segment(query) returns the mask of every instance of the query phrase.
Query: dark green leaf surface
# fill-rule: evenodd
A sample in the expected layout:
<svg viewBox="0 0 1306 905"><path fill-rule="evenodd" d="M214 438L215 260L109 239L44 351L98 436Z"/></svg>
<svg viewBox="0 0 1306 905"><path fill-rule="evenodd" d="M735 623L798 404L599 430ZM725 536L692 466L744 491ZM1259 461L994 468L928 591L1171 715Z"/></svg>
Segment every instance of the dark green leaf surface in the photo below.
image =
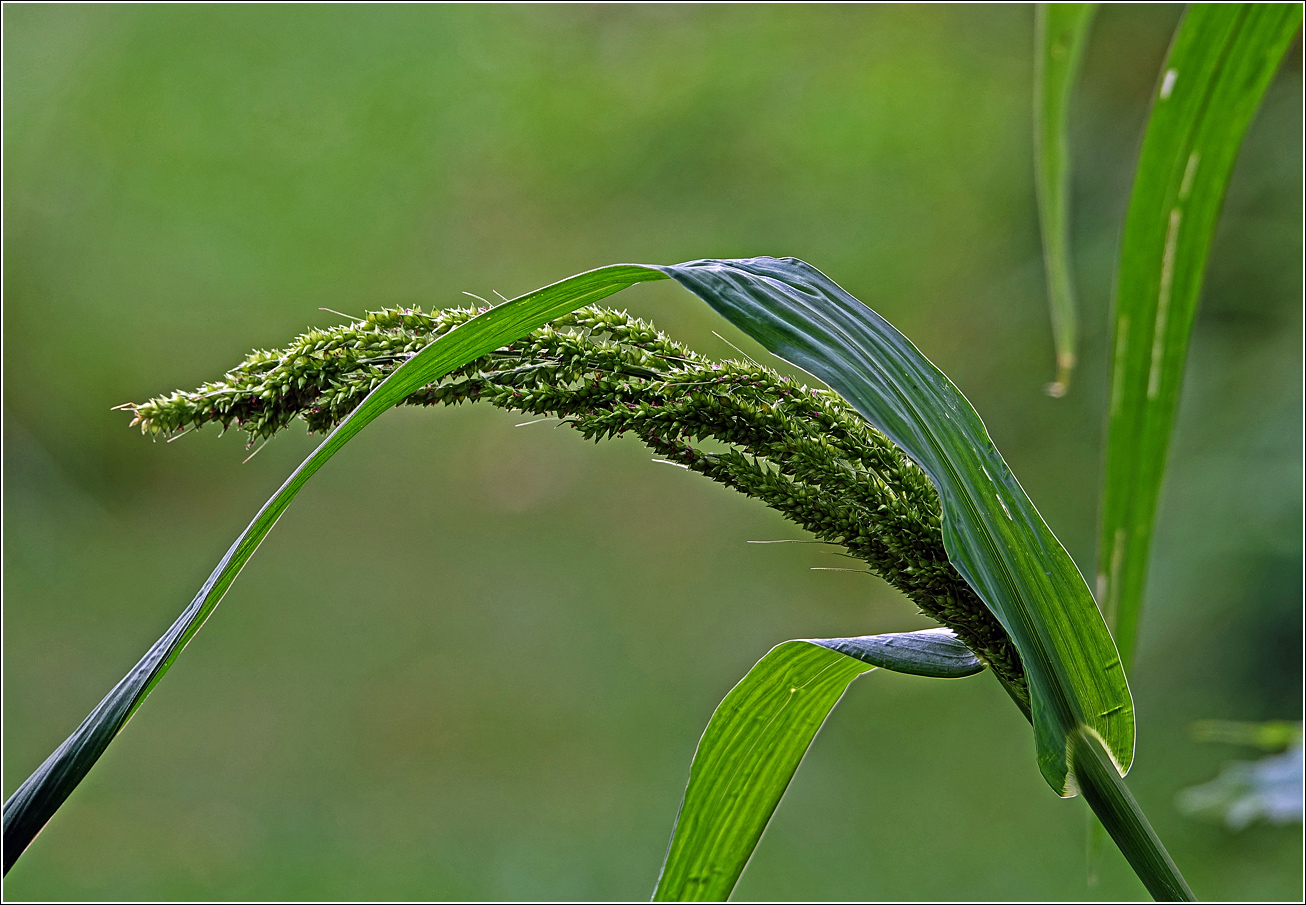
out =
<svg viewBox="0 0 1306 905"><path fill-rule="evenodd" d="M946 627L919 631L847 638L819 639L804 639L872 665L907 674L938 678L961 678L979 673L986 668L984 663Z"/></svg>
<svg viewBox="0 0 1306 905"><path fill-rule="evenodd" d="M1302 5L1294 4L1193 4L1184 16L1164 65L1142 146L1124 228L1116 280L1107 445L1096 594L1127 664L1133 653L1144 590L1156 509L1209 247L1241 140L1302 18Z"/></svg>
<svg viewBox="0 0 1306 905"><path fill-rule="evenodd" d="M957 388L897 330L815 268L795 259L758 258L738 261L707 260L664 268L671 275L772 352L825 381L921 466L938 488L942 500L944 545L952 562L1007 629L1021 656L1030 684L1039 771L1059 795L1073 794L1067 758L1068 733L1083 724L1102 737L1122 774L1132 762L1134 739L1133 705L1114 644L1081 574L1036 510L991 441L979 417Z"/></svg>
<svg viewBox="0 0 1306 905"><path fill-rule="evenodd" d="M216 607L244 565L308 479L349 440L376 417L424 385L578 307L599 300L637 282L666 279L658 270L636 265L614 265L574 276L493 308L431 343L382 382L301 464L233 544L189 606L163 636L97 706L72 735L13 793L4 805L3 861L5 873L83 778Z"/></svg>
<svg viewBox="0 0 1306 905"><path fill-rule="evenodd" d="M1097 4L1091 3L1039 3L1036 8L1034 123L1036 186L1042 236L1046 278L1057 365L1056 379L1048 388L1049 395L1060 396L1066 392L1076 360L1078 338L1077 308L1069 246L1070 166L1067 125L1070 99Z"/></svg>

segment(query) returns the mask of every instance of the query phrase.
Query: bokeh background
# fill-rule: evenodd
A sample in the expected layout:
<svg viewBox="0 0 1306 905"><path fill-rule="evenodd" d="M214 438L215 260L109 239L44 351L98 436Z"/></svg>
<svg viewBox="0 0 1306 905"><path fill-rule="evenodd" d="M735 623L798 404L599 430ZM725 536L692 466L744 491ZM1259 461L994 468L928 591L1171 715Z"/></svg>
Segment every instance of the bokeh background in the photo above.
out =
<svg viewBox="0 0 1306 905"><path fill-rule="evenodd" d="M452 306L496 290L510 296L599 264L772 254L805 257L896 323L966 392L1031 496L1085 571L1092 565L1106 379L1104 346L1114 252L1149 99L1178 8L1109 5L1099 13L1074 106L1074 247L1083 305L1083 366L1067 399L1047 398L1052 356L1032 187L1030 7L726 6L20 6L4 7L4 794L11 792L171 622L248 519L313 445L297 426L245 464L244 437L211 431L151 444L110 407L216 377L252 348L277 346L304 328L384 305ZM762 505L651 459L634 441L599 444L495 410L395 410L362 434L309 485L170 675L5 881L6 899L644 898L652 891L697 738L719 699L770 646L785 639L908 629L929 624L879 579L810 568L841 563L813 545L753 546L744 541L804 536ZM1189 366L1133 684L1140 736L1131 785L1197 892L1208 899L1300 899L1301 827L1230 830L1180 814L1174 796L1249 751L1190 741L1191 720L1298 718L1301 706L1302 68L1299 44L1274 82L1240 157L1215 245ZM1120 899L1145 893L1112 847L1095 888L1085 885L1085 807L1053 797L1035 770L1030 731L990 677L948 682L877 673L856 682L815 743L736 893L741 899ZM634 288L614 300L709 355L735 354L713 331L753 349L685 291L666 283Z"/></svg>

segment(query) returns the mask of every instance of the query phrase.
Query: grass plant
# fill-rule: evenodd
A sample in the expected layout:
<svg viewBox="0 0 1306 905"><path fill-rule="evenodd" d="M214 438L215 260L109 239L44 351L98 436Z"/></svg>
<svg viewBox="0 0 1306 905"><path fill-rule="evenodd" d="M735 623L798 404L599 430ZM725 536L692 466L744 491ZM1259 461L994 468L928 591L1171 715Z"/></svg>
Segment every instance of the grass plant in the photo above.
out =
<svg viewBox="0 0 1306 905"><path fill-rule="evenodd" d="M1127 675L1139 615L1149 540L1206 254L1241 138L1301 19L1301 6L1239 4L1191 9L1182 21L1159 79L1120 248L1098 599L997 450L970 401L903 334L816 268L794 258L707 259L669 266L622 264L591 270L485 309L381 309L344 326L308 331L282 350L255 352L219 380L126 407L146 434L172 438L210 424L243 430L258 444L299 419L326 436L238 537L180 617L59 748L13 794L4 805L4 868L7 872L151 693L309 478L365 426L395 405L451 405L478 402L564 422L591 440L632 434L659 457L757 499L888 580L942 627L921 632L789 641L767 653L720 704L699 744L655 896L659 900L722 900L731 893L815 734L853 679L877 668L936 678L961 678L989 670L1032 726L1038 771L1057 796L1082 794L1151 894L1162 901L1194 897L1123 780L1135 756L1135 719ZM1039 192L1062 393L1075 357L1074 295L1069 258L1065 110L1091 15L1091 9L1042 11ZM706 359L640 320L596 304L637 282L673 279L774 354L826 384L816 390L752 361Z"/></svg>

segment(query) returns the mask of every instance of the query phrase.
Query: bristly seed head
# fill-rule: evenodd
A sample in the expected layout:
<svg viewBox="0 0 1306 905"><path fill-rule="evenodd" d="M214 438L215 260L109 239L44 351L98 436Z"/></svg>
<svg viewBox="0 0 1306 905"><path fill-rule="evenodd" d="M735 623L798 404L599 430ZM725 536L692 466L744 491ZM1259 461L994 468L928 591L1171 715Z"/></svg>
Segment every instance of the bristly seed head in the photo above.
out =
<svg viewBox="0 0 1306 905"><path fill-rule="evenodd" d="M834 393L801 385L752 361L712 361L671 340L643 321L609 309L585 306L411 394L402 404L427 405L482 401L532 415L557 417L594 441L632 433L660 458L683 466L766 503L825 541L839 544L914 601L921 611L953 629L991 668L1016 699L1028 707L1028 691L1022 664L1005 630L951 564L943 547L939 498L929 479L907 456ZM144 433L167 438L213 423L245 429L252 446L301 418L311 431L327 431L346 417L386 376L436 338L477 315L476 309L459 308L432 312L406 308L377 311L349 324L307 332L282 351L255 351L221 380L126 407ZM725 449L708 452L694 444L714 440Z"/></svg>

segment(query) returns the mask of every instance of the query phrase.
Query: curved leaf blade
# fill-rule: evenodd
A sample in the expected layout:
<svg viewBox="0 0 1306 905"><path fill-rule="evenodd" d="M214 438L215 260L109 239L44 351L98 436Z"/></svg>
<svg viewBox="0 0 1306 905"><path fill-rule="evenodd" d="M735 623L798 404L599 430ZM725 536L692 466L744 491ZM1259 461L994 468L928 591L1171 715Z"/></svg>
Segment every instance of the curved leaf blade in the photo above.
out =
<svg viewBox="0 0 1306 905"><path fill-rule="evenodd" d="M1069 243L1070 176L1068 129L1069 102L1097 7L1096 3L1038 3L1036 9L1034 120L1036 194L1038 203L1057 369L1054 382L1048 386L1048 394L1058 398L1066 393L1076 361L1078 338L1077 307Z"/></svg>
<svg viewBox="0 0 1306 905"><path fill-rule="evenodd" d="M653 901L724 901L734 888L792 778L821 726L852 680L875 667L814 642L797 640L781 643L764 656L727 695L715 711L696 748L689 779L654 896Z"/></svg>
<svg viewBox="0 0 1306 905"><path fill-rule="evenodd" d="M718 706L702 737L692 761L690 777L654 896L655 901L724 901L732 891L817 732L852 680L878 666L913 675L952 678L974 675L986 667L947 627L919 631L847 638L793 640L778 645L759 661Z"/></svg>
<svg viewBox="0 0 1306 905"><path fill-rule="evenodd" d="M1212 237L1241 141L1280 62L1302 21L1301 4L1192 4L1187 10L1167 55L1143 141L1123 233L1116 277L1110 390L1096 595L1127 665L1134 651L1158 500L1179 399L1188 347Z"/></svg>
<svg viewBox="0 0 1306 905"><path fill-rule="evenodd" d="M815 268L795 259L756 258L745 260L705 260L665 268L666 272L775 354L823 380L914 459L935 483L942 501L944 543L950 559L1011 635L1029 677L1039 770L1059 795L1074 795L1067 755L1068 733L1083 724L1102 737L1122 775L1134 757L1133 704L1115 646L1082 576L1008 468L971 405L950 381L897 330Z"/></svg>
<svg viewBox="0 0 1306 905"><path fill-rule="evenodd" d="M88 772L213 611L244 566L308 479L352 437L386 410L437 378L526 334L553 319L583 305L590 304L638 282L666 279L658 270L638 265L613 265L570 277L492 308L432 342L377 386L292 474L230 548L188 607L124 678L109 693L84 721L5 802L3 812L3 870L9 869Z"/></svg>

